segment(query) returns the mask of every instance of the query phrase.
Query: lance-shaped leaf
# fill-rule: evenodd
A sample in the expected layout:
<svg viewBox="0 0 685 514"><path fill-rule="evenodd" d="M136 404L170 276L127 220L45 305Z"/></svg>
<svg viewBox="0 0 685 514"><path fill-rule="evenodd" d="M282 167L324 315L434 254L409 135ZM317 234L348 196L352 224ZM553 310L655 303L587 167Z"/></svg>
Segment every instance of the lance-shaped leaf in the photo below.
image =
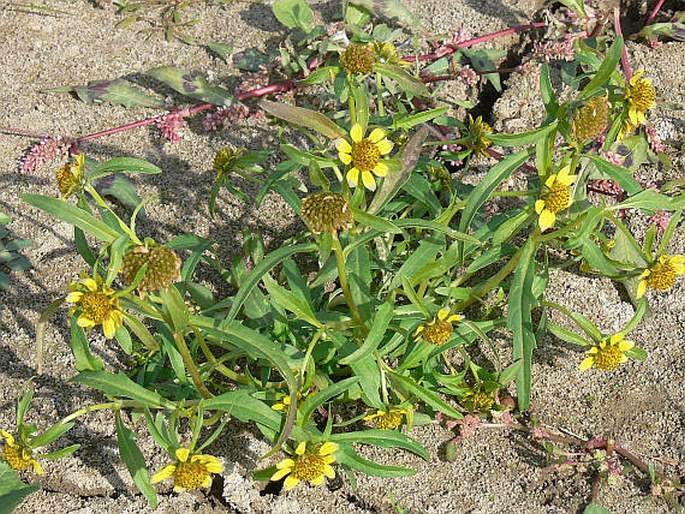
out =
<svg viewBox="0 0 685 514"><path fill-rule="evenodd" d="M262 100L259 105L263 109L271 115L284 120L295 125L313 130L330 139L334 139L344 137L345 132L326 116L318 112L308 109L291 105Z"/></svg>
<svg viewBox="0 0 685 514"><path fill-rule="evenodd" d="M120 455L127 467L134 481L148 501L153 509L157 506L157 496L150 479L150 475L143 455L135 441L136 434L123 424L119 410L117 411L115 419L117 431L117 436Z"/></svg>
<svg viewBox="0 0 685 514"><path fill-rule="evenodd" d="M430 96L430 91L426 85L418 79L413 76L397 65L377 63L374 66L374 70L379 73L396 81L403 90L417 96Z"/></svg>
<svg viewBox="0 0 685 514"><path fill-rule="evenodd" d="M115 105L121 105L128 108L141 107L162 107L164 102L146 93L139 88L122 79L115 80L100 80L91 82L85 86L69 86L58 88L45 90L44 93L75 93L79 99L89 104L103 103L108 102Z"/></svg>
<svg viewBox="0 0 685 514"><path fill-rule="evenodd" d="M210 85L204 77L192 74L171 66L166 66L153 69L148 72L149 75L164 83L176 91L186 96L208 103L221 106L230 106L233 102L233 98L231 93L226 89L216 86Z"/></svg>

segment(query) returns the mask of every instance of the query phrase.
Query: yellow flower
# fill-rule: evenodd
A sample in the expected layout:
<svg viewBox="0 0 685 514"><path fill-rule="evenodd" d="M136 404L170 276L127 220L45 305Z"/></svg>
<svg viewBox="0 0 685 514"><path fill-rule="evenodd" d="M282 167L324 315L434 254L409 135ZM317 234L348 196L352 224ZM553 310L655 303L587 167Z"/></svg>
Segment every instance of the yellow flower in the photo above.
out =
<svg viewBox="0 0 685 514"><path fill-rule="evenodd" d="M56 178L58 189L63 197L65 199L81 190L83 186L85 163L85 154L81 153L75 156L75 162L70 162L58 170L56 174Z"/></svg>
<svg viewBox="0 0 685 514"><path fill-rule="evenodd" d="M478 116L475 120L469 114L469 122L467 130L472 146L474 154L490 155L486 151L492 144L492 140L487 136L493 132L491 126L482 119L482 116Z"/></svg>
<svg viewBox="0 0 685 514"><path fill-rule="evenodd" d="M196 489L200 487L209 488L212 482L211 474L217 474L223 472L223 467L217 458L211 455L191 455L187 448L178 448L175 452L177 461L164 467L152 476L152 483L157 483L173 476L174 482L174 492L182 492L185 490Z"/></svg>
<svg viewBox="0 0 685 514"><path fill-rule="evenodd" d="M329 442L319 445L314 445L311 451L307 451L306 442L301 442L296 448L294 457L285 459L277 464L277 470L270 478L271 481L277 481L285 477L284 487L286 491L294 488L300 481L304 480L308 481L313 485L320 485L325 481L325 477L331 478L335 478L335 472L330 464L336 461L334 454L339 448L337 444Z"/></svg>
<svg viewBox="0 0 685 514"><path fill-rule="evenodd" d="M495 403L494 395L481 389L469 389L464 394L460 401L470 412L478 412L485 413L489 411Z"/></svg>
<svg viewBox="0 0 685 514"><path fill-rule="evenodd" d="M577 175L570 175L570 166L566 166L557 173L549 176L545 182L542 194L535 204L535 210L539 217L539 226L543 232L555 224L557 213L569 207L573 201L571 196L570 187L576 179Z"/></svg>
<svg viewBox="0 0 685 514"><path fill-rule="evenodd" d="M461 321L462 317L459 314L449 315L450 309L446 307L439 310L436 316L429 322L421 324L417 329L414 335L417 340L421 338L430 343L439 346L447 342L450 338L453 328L453 323Z"/></svg>
<svg viewBox="0 0 685 514"><path fill-rule="evenodd" d="M364 139L364 134L361 125L355 123L350 132L352 144L342 138L337 146L340 160L346 165L351 164L352 166L347 173L347 181L351 187L357 187L360 176L364 186L371 191L376 190L376 183L373 175L383 177L387 175L389 168L380 158L390 153L393 147L393 143L385 137L385 133L380 127L373 130L368 138Z"/></svg>
<svg viewBox="0 0 685 514"><path fill-rule="evenodd" d="M362 419L366 421L372 421L374 427L383 430L392 430L396 429L402 425L405 416L407 412L406 410L394 407L391 407L387 410L378 410L373 414L367 415Z"/></svg>
<svg viewBox="0 0 685 514"><path fill-rule="evenodd" d="M655 90L651 83L650 79L642 78L645 70L641 70L636 72L630 80L626 92L626 99L628 103L628 118L633 126L641 125L646 122L645 112L655 105Z"/></svg>
<svg viewBox="0 0 685 514"><path fill-rule="evenodd" d="M655 290L664 291L669 289L673 286L678 275L685 273L685 259L682 255L668 256L662 255L658 261L644 271L640 277L641 279L638 286L637 293L637 298L641 298L645 293L648 287Z"/></svg>
<svg viewBox="0 0 685 514"><path fill-rule="evenodd" d="M282 411L286 411L291 404L290 395L288 394L283 394L279 402L271 406L273 410ZM303 396L298 392L297 395L298 407Z"/></svg>
<svg viewBox="0 0 685 514"><path fill-rule="evenodd" d="M4 439L5 444L2 453L3 460L12 468L17 471L25 471L29 466L33 467L34 472L40 475L44 474L44 470L38 461L34 457L31 449L26 447L22 444L17 442L11 434L4 430L0 430L0 434Z"/></svg>
<svg viewBox="0 0 685 514"><path fill-rule="evenodd" d="M593 365L600 370L610 371L615 369L622 363L627 361L628 359L625 353L634 347L634 343L625 339L623 334L619 333L613 335L594 346L587 352L589 355L582 362L578 368L582 371L589 370Z"/></svg>
<svg viewBox="0 0 685 514"><path fill-rule="evenodd" d="M77 321L78 326L89 329L97 325L102 325L105 337L109 339L113 337L117 328L123 325L123 316L120 306L119 300L114 291L103 283L101 278L97 275L95 279L88 277L70 285L71 293L66 297L66 301L75 304L69 315L73 315L78 306L82 308L81 312Z"/></svg>
<svg viewBox="0 0 685 514"><path fill-rule="evenodd" d="M347 75L362 74L368 74L373 71L374 61L374 55L370 44L350 43L347 49L340 53L340 62L343 69Z"/></svg>
<svg viewBox="0 0 685 514"><path fill-rule="evenodd" d="M411 66L411 62L402 59L395 45L390 42L385 42L381 43L377 42L373 42L373 47L377 63L378 62L401 66Z"/></svg>

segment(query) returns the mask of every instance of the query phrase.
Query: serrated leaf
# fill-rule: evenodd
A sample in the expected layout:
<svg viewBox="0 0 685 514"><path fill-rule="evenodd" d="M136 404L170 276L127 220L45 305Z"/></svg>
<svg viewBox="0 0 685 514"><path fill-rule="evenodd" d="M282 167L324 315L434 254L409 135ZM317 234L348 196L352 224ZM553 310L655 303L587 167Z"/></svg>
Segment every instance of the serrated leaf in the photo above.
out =
<svg viewBox="0 0 685 514"><path fill-rule="evenodd" d="M166 66L153 69L147 72L147 74L164 83L179 93L186 96L208 103L220 106L230 106L233 102L233 97L229 90L216 86L210 85L205 78L171 66Z"/></svg>
<svg viewBox="0 0 685 514"><path fill-rule="evenodd" d="M138 87L130 83L123 79L117 79L113 80L100 80L91 82L85 86L71 86L60 88L45 90L46 93L58 93L73 92L77 95L79 99L89 104L94 104L108 102L114 105L121 105L128 108L141 107L161 107L164 105L162 101L146 93Z"/></svg>

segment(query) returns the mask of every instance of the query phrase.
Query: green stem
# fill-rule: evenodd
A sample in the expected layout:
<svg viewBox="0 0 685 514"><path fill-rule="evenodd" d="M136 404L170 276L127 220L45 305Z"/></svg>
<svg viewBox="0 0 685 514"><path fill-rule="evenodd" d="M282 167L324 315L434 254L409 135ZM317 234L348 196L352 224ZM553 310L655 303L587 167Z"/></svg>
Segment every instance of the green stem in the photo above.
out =
<svg viewBox="0 0 685 514"><path fill-rule="evenodd" d="M86 183L84 190L93 197L93 198L99 206L109 211L117 220L121 228L130 238L133 243L137 245L141 245L143 244L138 238L135 233L134 234L126 223L125 223L116 215L102 198L92 185Z"/></svg>
<svg viewBox="0 0 685 514"><path fill-rule="evenodd" d="M251 382L241 375L230 369L217 360L211 352L204 339L200 331L193 327L193 330L200 346L201 350L213 368L214 369L234 382L244 385L249 385Z"/></svg>
<svg viewBox="0 0 685 514"><path fill-rule="evenodd" d="M376 88L377 94L378 114L381 118L385 116L384 105L382 95L382 90L381 75L376 72Z"/></svg>
<svg viewBox="0 0 685 514"><path fill-rule="evenodd" d="M345 266L344 253L340 242L337 237L333 237L333 242L332 246L335 254L340 284L342 290L346 301L353 317L360 327L366 332L367 330L366 326L360 314L352 296L347 277Z"/></svg>
<svg viewBox="0 0 685 514"><path fill-rule="evenodd" d="M118 409L124 407L127 402L119 401L114 401L105 403L93 405L77 410L63 418L58 424L65 424L75 419L88 413L107 409L114 408Z"/></svg>
<svg viewBox="0 0 685 514"><path fill-rule="evenodd" d="M209 398L213 397L212 393L206 387L193 360L189 349L182 334L178 332L174 334L174 339L185 364L195 385L200 392L203 398Z"/></svg>
<svg viewBox="0 0 685 514"><path fill-rule="evenodd" d="M325 328L322 328L317 331L312 338L308 346L300 371L299 384L299 388L301 388L305 382L305 377L307 366L312 354L314 348L324 332Z"/></svg>

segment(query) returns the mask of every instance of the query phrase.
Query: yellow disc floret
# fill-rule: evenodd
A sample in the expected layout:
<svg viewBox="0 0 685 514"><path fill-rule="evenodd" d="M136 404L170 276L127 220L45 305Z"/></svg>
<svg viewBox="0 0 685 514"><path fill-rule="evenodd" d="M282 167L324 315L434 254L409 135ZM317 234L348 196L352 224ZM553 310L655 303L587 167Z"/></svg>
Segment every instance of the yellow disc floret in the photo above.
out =
<svg viewBox="0 0 685 514"><path fill-rule="evenodd" d="M212 482L212 474L217 474L223 472L223 467L217 458L211 455L203 455L201 454L191 455L187 448L178 448L175 452L176 462L166 466L156 473L152 478L152 483L156 483L169 478L173 478L174 482L174 492L180 492L187 490L197 489L201 487L206 488L210 487Z"/></svg>
<svg viewBox="0 0 685 514"><path fill-rule="evenodd" d="M4 440L4 445L2 453L2 459L13 469L17 471L23 471L28 470L29 466L33 468L34 472L39 475L44 473L42 466L34 457L31 449L25 446L20 442L16 441L13 435L4 430L0 430L0 434Z"/></svg>
<svg viewBox="0 0 685 514"><path fill-rule="evenodd" d="M433 319L428 322L419 325L415 333L415 337L418 341L420 338L429 343L439 346L443 345L450 339L453 329L453 323L461 321L462 317L456 314L450 315L450 309L446 307L441 309Z"/></svg>
<svg viewBox="0 0 685 514"><path fill-rule="evenodd" d="M378 410L373 414L364 417L364 421L371 421L374 427L381 430L392 430L396 429L402 425L407 410L394 407L392 407L387 410Z"/></svg>
<svg viewBox="0 0 685 514"><path fill-rule="evenodd" d="M588 356L580 364L579 369L583 371L587 370L594 366L598 369L604 371L611 371L615 369L622 363L627 361L628 359L625 353L632 349L635 344L631 341L625 340L623 334L619 333L613 335L606 339L595 345L587 352Z"/></svg>
<svg viewBox="0 0 685 514"><path fill-rule="evenodd" d="M662 255L656 262L642 273L637 292L637 297L641 298L649 287L658 291L665 291L671 288L675 283L677 276L682 275L685 271L685 259L682 255L668 256Z"/></svg>
<svg viewBox="0 0 685 514"><path fill-rule="evenodd" d="M340 160L346 165L351 165L346 177L350 187L357 187L360 178L366 188L373 191L377 188L374 176L383 177L387 175L389 168L383 161L382 157L390 153L393 147L393 143L385 137L385 131L379 128L373 129L368 138L364 138L364 131L360 124L354 124L350 132L351 143L342 138L337 146Z"/></svg>
<svg viewBox="0 0 685 514"><path fill-rule="evenodd" d="M270 480L275 481L285 478L284 486L285 490L289 490L293 488L301 481L307 481L314 485L319 485L323 483L326 477L331 478L335 478L335 472L331 465L335 460L334 454L339 448L337 444L329 442L321 444L313 444L308 451L306 442L302 442L297 446L294 457L283 460L277 464L277 471L271 476Z"/></svg>
<svg viewBox="0 0 685 514"><path fill-rule="evenodd" d="M645 112L655 105L655 90L651 83L650 79L642 78L645 70L639 70L630 80L626 92L626 99L628 103L628 116L631 123L635 126L644 124L646 121Z"/></svg>
<svg viewBox="0 0 685 514"><path fill-rule="evenodd" d="M360 74L368 74L373 71L374 59L374 54L373 50L369 44L351 43L340 55L340 61L343 69L347 75Z"/></svg>
<svg viewBox="0 0 685 514"><path fill-rule="evenodd" d="M97 276L93 278L84 278L77 282L70 285L71 292L67 297L65 301L76 304L71 310L69 315L73 315L77 308L81 307L81 312L77 321L78 326L89 329L101 324L105 337L109 339L113 337L117 328L123 326L123 315L118 298L113 290L103 283L101 277Z"/></svg>
<svg viewBox="0 0 685 514"><path fill-rule="evenodd" d="M543 232L555 224L557 213L569 207L572 203L570 187L576 179L577 175L570 175L570 167L566 166L556 174L549 176L545 182L544 186L539 199L535 202L535 209L539 216L539 226Z"/></svg>

